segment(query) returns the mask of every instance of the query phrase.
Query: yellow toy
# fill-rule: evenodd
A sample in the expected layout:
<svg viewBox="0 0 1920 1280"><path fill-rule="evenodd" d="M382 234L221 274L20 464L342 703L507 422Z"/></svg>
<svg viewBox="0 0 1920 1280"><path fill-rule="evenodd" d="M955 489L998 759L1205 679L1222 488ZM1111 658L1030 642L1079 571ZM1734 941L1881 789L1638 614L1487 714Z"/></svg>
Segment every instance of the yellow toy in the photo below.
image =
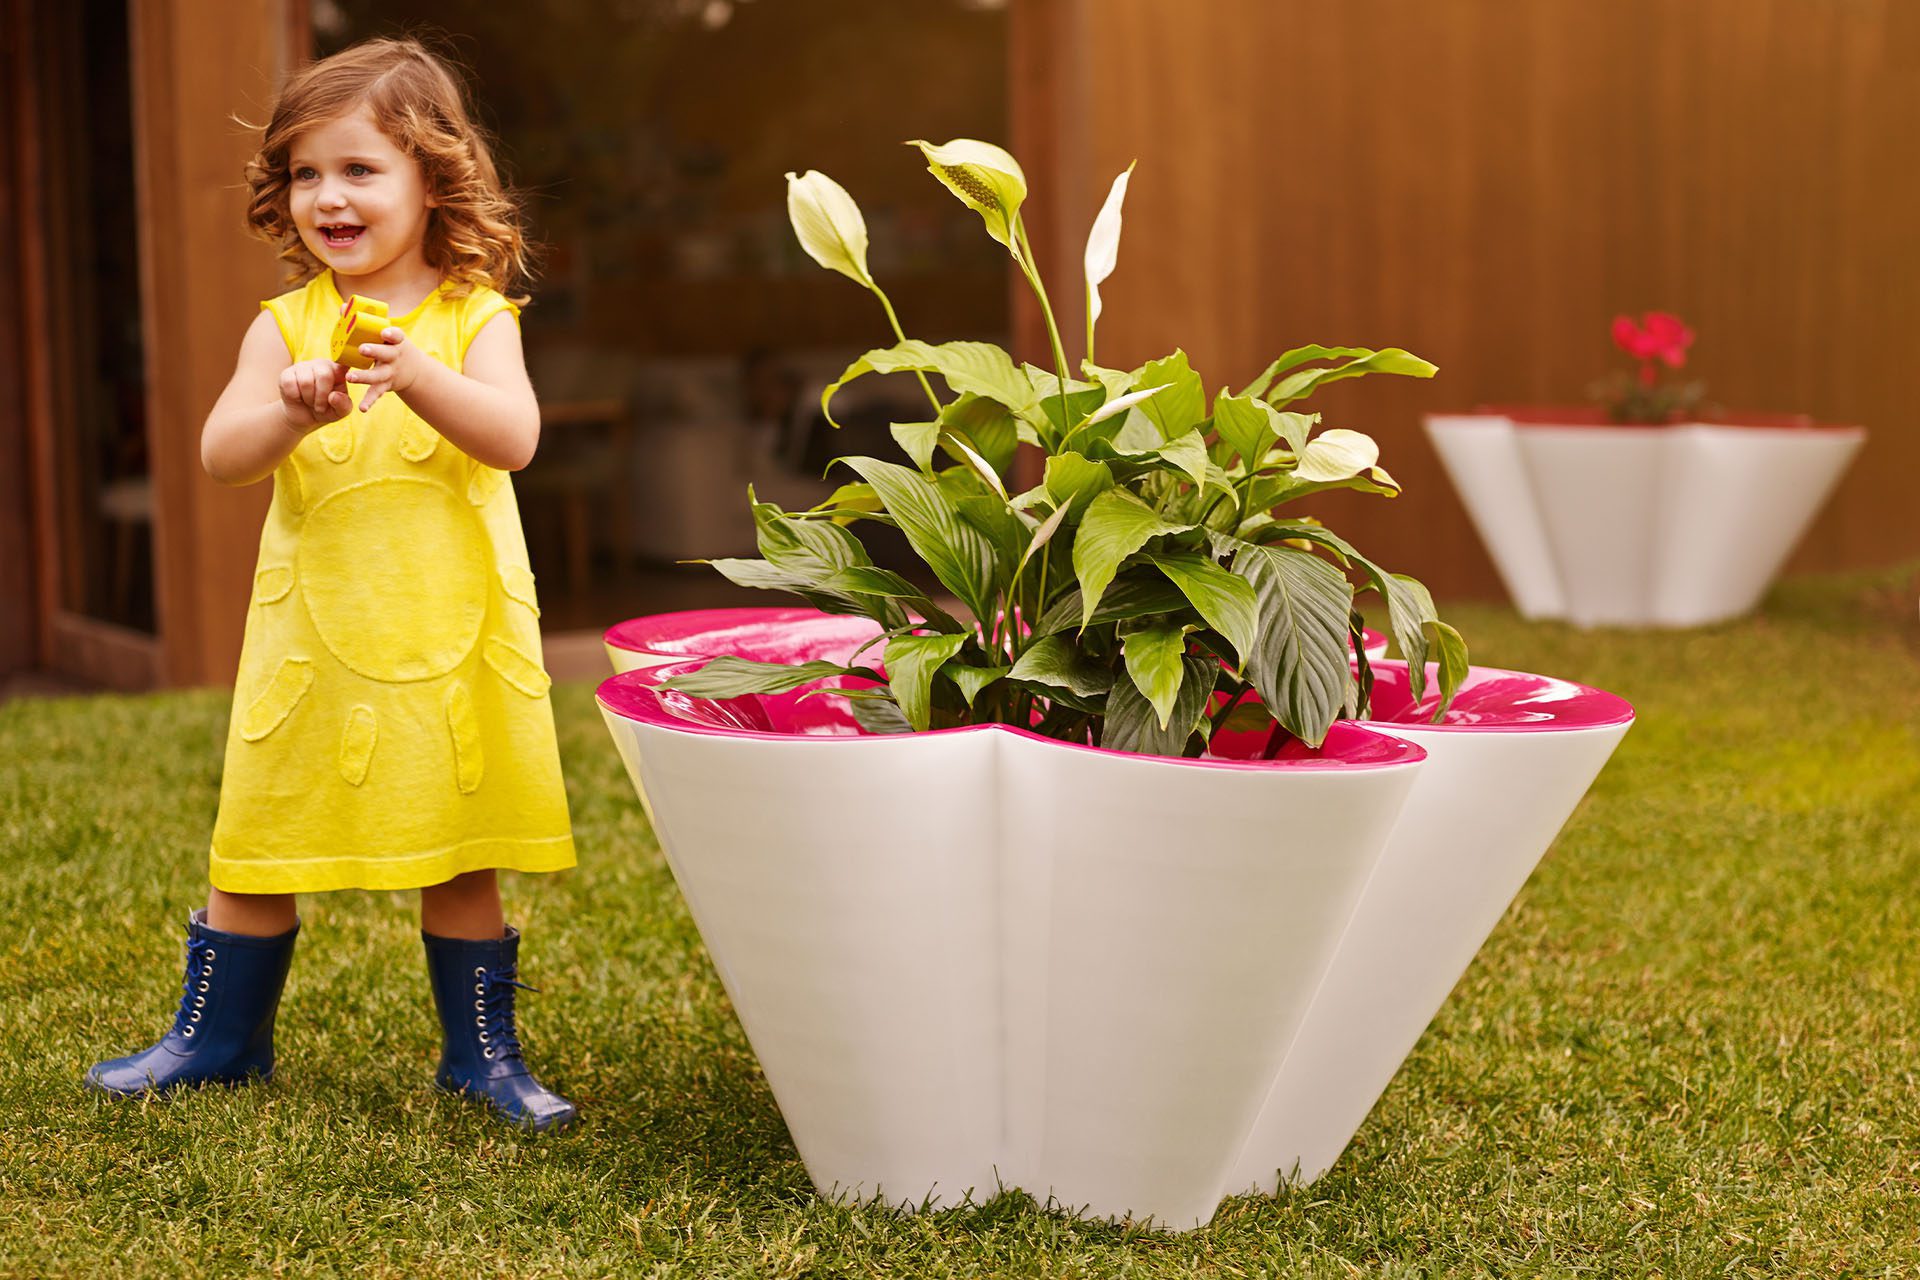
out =
<svg viewBox="0 0 1920 1280"><path fill-rule="evenodd" d="M334 331L331 356L336 363L351 368L370 368L374 362L360 351L361 345L381 341L381 335L389 325L388 306L382 301L354 295L348 298L346 309Z"/></svg>

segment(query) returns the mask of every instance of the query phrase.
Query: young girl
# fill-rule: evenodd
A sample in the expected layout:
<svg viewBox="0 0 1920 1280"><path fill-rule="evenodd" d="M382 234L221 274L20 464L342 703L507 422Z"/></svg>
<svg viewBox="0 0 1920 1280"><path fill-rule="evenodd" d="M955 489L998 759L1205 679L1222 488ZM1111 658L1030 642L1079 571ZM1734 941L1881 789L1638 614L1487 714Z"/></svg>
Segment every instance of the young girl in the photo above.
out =
<svg viewBox="0 0 1920 1280"><path fill-rule="evenodd" d="M523 1062L514 1019L518 932L504 923L495 870L552 871L575 863L536 620L539 616L509 473L532 459L540 427L509 290L527 268L518 216L450 70L413 40L372 40L302 70L283 90L249 171L251 228L276 245L306 285L266 302L242 342L235 373L203 427L203 466L222 484L275 480L250 603L211 854L209 906L189 917L185 991L170 1031L146 1051L94 1065L88 1084L127 1097L209 1082L235 1084L272 1075L274 1017L298 930L295 894L347 888L419 890L429 978L445 1036L436 1084L482 1098L503 1118L539 1130L571 1122L574 1105L538 1083ZM371 365L353 369L332 360L334 332L350 295L386 303L390 327L357 350Z"/></svg>

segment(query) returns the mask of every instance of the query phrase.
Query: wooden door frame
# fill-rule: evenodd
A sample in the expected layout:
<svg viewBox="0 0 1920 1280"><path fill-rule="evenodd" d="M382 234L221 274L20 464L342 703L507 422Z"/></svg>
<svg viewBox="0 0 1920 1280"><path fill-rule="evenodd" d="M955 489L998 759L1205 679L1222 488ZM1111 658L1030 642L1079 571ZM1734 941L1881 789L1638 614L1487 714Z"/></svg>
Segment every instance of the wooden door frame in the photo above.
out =
<svg viewBox="0 0 1920 1280"><path fill-rule="evenodd" d="M59 302L51 285L47 262L56 249L45 195L50 166L71 163L71 157L53 154L41 125L42 69L34 55L36 40L9 41L12 133L9 149L13 161L19 290L12 314L18 337L24 410L36 622L35 666L109 688L140 689L155 685L160 671L160 637L86 616L65 606L61 588L71 553L60 527L57 454L71 372L64 375L50 336ZM6 23L11 31L25 32L33 20L30 0L7 0Z"/></svg>

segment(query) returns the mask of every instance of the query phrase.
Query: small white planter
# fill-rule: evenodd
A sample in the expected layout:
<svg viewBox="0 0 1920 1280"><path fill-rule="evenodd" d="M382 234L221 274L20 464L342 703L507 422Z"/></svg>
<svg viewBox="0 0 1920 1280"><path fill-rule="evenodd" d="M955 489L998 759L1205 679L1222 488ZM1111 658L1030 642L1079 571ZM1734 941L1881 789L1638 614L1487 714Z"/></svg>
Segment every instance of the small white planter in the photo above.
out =
<svg viewBox="0 0 1920 1280"><path fill-rule="evenodd" d="M1631 718L1617 698L1538 678L1478 671L1463 719L1503 723L1452 734L1499 741L1446 762L1436 795L1418 804L1430 751L1396 726L1337 725L1322 753L1288 750L1278 761L1175 760L1090 750L1000 726L883 737L859 735L839 700L788 695L709 702L657 689L680 663L634 669L601 685L603 714L815 1185L826 1196L945 1207L1015 1186L1072 1211L1187 1228L1207 1222L1223 1196L1274 1182L1273 1171L1337 1155ZM715 620L744 657L816 657L859 644L846 620L782 611L729 611ZM1370 983L1383 932L1398 965L1420 971L1411 989L1340 1012L1335 987ZM626 624L615 648L656 658L666 643L700 651L684 614ZM1539 723L1603 719L1581 753L1528 749ZM1335 1113L1316 1126L1284 1095L1319 1073L1328 1054L1346 1060L1349 1079L1309 1089L1308 1107ZM1504 812L1517 775L1536 780L1517 815ZM1451 798L1469 774L1488 813ZM1380 706L1393 707L1394 664L1384 664ZM1418 910L1435 883L1444 909ZM1392 1024L1355 1035L1354 1017ZM1411 913L1400 881L1417 881Z"/></svg>
<svg viewBox="0 0 1920 1280"><path fill-rule="evenodd" d="M1556 423L1550 411L1428 416L1426 430L1519 611L1528 618L1565 618L1579 626L1696 626L1737 616L1753 609L1865 438L1864 430L1783 420L1777 424L1693 423L1639 428L1579 420L1579 410Z"/></svg>

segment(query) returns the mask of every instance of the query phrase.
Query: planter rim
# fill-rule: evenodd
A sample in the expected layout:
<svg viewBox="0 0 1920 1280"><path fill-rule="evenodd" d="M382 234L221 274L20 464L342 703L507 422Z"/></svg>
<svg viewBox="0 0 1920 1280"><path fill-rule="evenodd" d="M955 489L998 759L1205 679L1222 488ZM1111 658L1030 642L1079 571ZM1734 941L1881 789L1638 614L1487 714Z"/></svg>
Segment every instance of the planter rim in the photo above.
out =
<svg viewBox="0 0 1920 1280"><path fill-rule="evenodd" d="M676 647L662 647L662 643L687 640L716 631L751 625L771 626L837 618L808 607L723 607L686 610L639 616L614 624L603 633L604 643L615 648L635 652L682 657L698 656L693 652ZM868 621L847 615L844 620L849 624Z"/></svg>
<svg viewBox="0 0 1920 1280"><path fill-rule="evenodd" d="M1431 424L1444 429L1450 424L1446 419L1466 417L1500 417L1521 428L1599 428L1611 431L1634 430L1665 430L1694 427L1790 432L1863 433L1865 428L1854 424L1817 422L1809 415L1747 410L1724 410L1712 417L1698 416L1681 418L1665 423L1618 423L1607 417L1602 409L1589 405L1518 404L1481 404L1469 412L1428 414Z"/></svg>
<svg viewBox="0 0 1920 1280"><path fill-rule="evenodd" d="M1401 730L1450 733L1515 732L1519 733L1562 732L1603 728L1632 723L1636 714L1631 704L1616 694L1558 677L1473 665L1442 722L1435 723L1426 718L1437 703L1438 664L1428 664L1428 692L1417 705L1406 696L1408 663L1398 660L1374 660L1374 717L1358 722L1391 733ZM1397 704L1388 715L1379 715L1381 694L1395 695Z"/></svg>
<svg viewBox="0 0 1920 1280"><path fill-rule="evenodd" d="M843 750L850 744L897 743L904 738L920 739L997 732L1031 740L1061 750L1156 765L1249 772L1281 770L1347 771L1407 767L1425 760L1423 748L1372 725L1349 721L1336 722L1319 751L1308 749L1293 741L1272 760L1196 759L1140 755L1060 741L1013 726L995 723L942 729L908 735L853 733L804 734L757 728L727 715L726 706L759 699L709 700L659 689L661 681L700 668L707 659L702 657L641 668L609 677L596 688L598 704L613 714L666 731L691 735L808 744ZM709 718L701 719L692 714L702 707L709 709Z"/></svg>

